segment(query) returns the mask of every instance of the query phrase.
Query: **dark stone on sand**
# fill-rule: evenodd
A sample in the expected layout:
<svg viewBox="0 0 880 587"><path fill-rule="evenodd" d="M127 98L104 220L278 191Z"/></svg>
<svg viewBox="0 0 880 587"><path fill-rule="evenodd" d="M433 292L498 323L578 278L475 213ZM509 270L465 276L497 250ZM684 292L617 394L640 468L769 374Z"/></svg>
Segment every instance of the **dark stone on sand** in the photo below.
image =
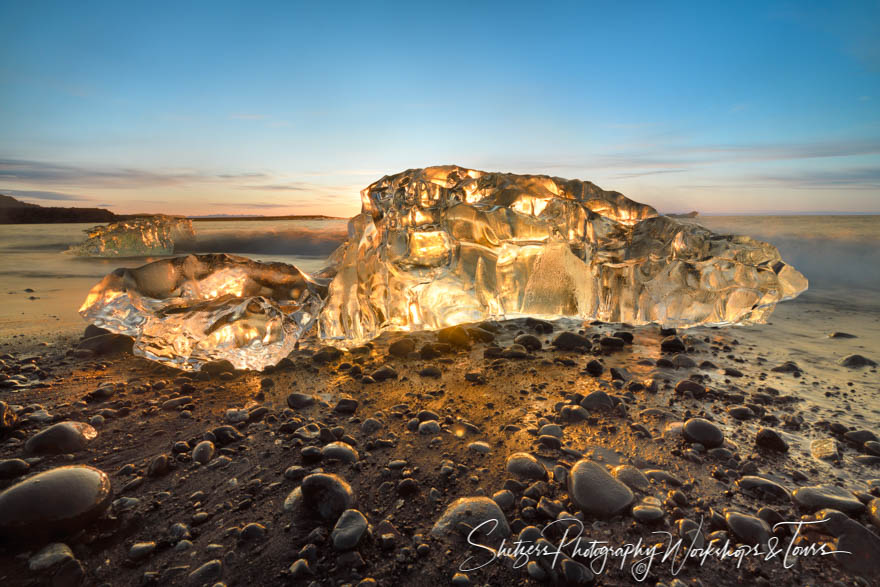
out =
<svg viewBox="0 0 880 587"><path fill-rule="evenodd" d="M743 542L750 545L761 544L766 544L771 535L771 530L769 526L765 521L758 517L734 511L729 511L725 513L725 520L731 533L737 538Z"/></svg>
<svg viewBox="0 0 880 587"><path fill-rule="evenodd" d="M799 373L802 371L797 364L792 361L788 361L771 369L772 372L784 373L788 373L792 374Z"/></svg>
<svg viewBox="0 0 880 587"><path fill-rule="evenodd" d="M599 345L606 349L620 349L625 346L625 342L622 338L605 336L599 339Z"/></svg>
<svg viewBox="0 0 880 587"><path fill-rule="evenodd" d="M558 349L565 350L573 350L590 346L590 340L585 337L573 332L565 331L557 335L553 340L552 345Z"/></svg>
<svg viewBox="0 0 880 587"><path fill-rule="evenodd" d="M225 425L214 428L211 433L214 438L213 441L220 446L224 446L242 440L244 437L237 429L229 425Z"/></svg>
<svg viewBox="0 0 880 587"><path fill-rule="evenodd" d="M857 338L857 336L846 332L835 331L828 334L829 338L836 339L850 339Z"/></svg>
<svg viewBox="0 0 880 587"><path fill-rule="evenodd" d="M760 477L747 475L739 479L737 483L741 490L762 496L763 498L781 501L787 501L791 499L791 493L783 486L771 480Z"/></svg>
<svg viewBox="0 0 880 587"><path fill-rule="evenodd" d="M334 407L334 411L341 413L353 413L357 410L359 403L358 401L352 398L341 398Z"/></svg>
<svg viewBox="0 0 880 587"><path fill-rule="evenodd" d="M538 337L530 334L520 334L514 338L514 343L518 344L530 351L534 351L542 349L542 343Z"/></svg>
<svg viewBox="0 0 880 587"><path fill-rule="evenodd" d="M664 512L658 499L650 496L644 498L632 508L632 515L635 520L646 524L656 522L664 518Z"/></svg>
<svg viewBox="0 0 880 587"><path fill-rule="evenodd" d="M840 364L846 367L852 368L875 367L877 366L877 362L873 360L858 354L853 354L843 358L840 362Z"/></svg>
<svg viewBox="0 0 880 587"><path fill-rule="evenodd" d="M601 375L604 371L604 367L600 361L593 359L588 362L586 366L586 372L592 376L597 377Z"/></svg>
<svg viewBox="0 0 880 587"><path fill-rule="evenodd" d="M602 391L594 391L583 398L580 403L581 406L589 411L603 411L612 410L614 407L614 402L608 394Z"/></svg>
<svg viewBox="0 0 880 587"><path fill-rule="evenodd" d="M108 355L120 353L131 353L133 346L133 338L119 334L103 334L80 341L77 348L81 350L88 350L93 352L97 355Z"/></svg>
<svg viewBox="0 0 880 587"><path fill-rule="evenodd" d="M833 485L815 485L817 486L801 487L792 492L792 500L799 508L810 511L828 508L851 514L858 514L865 510L865 505L849 491Z"/></svg>
<svg viewBox="0 0 880 587"><path fill-rule="evenodd" d="M207 363L202 366L201 371L211 376L215 376L224 373L232 373L236 370L234 366L229 360L220 360L216 361L212 361Z"/></svg>
<svg viewBox="0 0 880 587"><path fill-rule="evenodd" d="M391 367L386 365L377 369L371 373L371 377L375 380L381 382L390 379L397 379L398 375L396 371Z"/></svg>
<svg viewBox="0 0 880 587"><path fill-rule="evenodd" d="M755 443L758 448L780 452L787 452L789 447L787 443L777 431L767 428L761 428L756 435Z"/></svg>
<svg viewBox="0 0 880 587"><path fill-rule="evenodd" d="M328 521L335 521L346 510L352 508L355 500L351 486L343 479L337 475L325 473L315 473L304 477L301 487L303 503L308 508L318 513L321 518Z"/></svg>
<svg viewBox="0 0 880 587"><path fill-rule="evenodd" d="M317 363L325 363L333 361L342 356L342 352L341 350L331 346L324 346L312 355L312 360Z"/></svg>
<svg viewBox="0 0 880 587"><path fill-rule="evenodd" d="M29 477L5 489L0 495L0 536L15 541L43 540L58 535L63 535L76 532L101 515L109 506L112 495L109 477L103 471L87 466L76 465L55 468Z"/></svg>
<svg viewBox="0 0 880 587"><path fill-rule="evenodd" d="M702 418L691 418L686 421L682 429L682 433L686 441L693 443L700 443L708 449L720 447L724 441L724 436L720 428L711 422Z"/></svg>
<svg viewBox="0 0 880 587"><path fill-rule="evenodd" d="M587 514L599 517L610 517L622 512L632 503L634 496L631 490L623 483L611 476L607 471L604 466L591 460L583 459L573 465L568 477L568 485L570 498L575 505Z"/></svg>
<svg viewBox="0 0 880 587"><path fill-rule="evenodd" d="M458 499L448 506L431 530L431 535L435 537L443 537L459 531L464 527L472 529L482 524L481 529L481 534L488 534L491 529L491 537L509 537L511 533L506 517L496 502L487 497L480 497L466 497ZM484 523L493 519L496 523Z"/></svg>
<svg viewBox="0 0 880 587"><path fill-rule="evenodd" d="M562 558L560 566L562 572L563 582L566 585L588 585L594 582L595 577L593 572L585 565L570 558Z"/></svg>
<svg viewBox="0 0 880 587"><path fill-rule="evenodd" d="M203 464L207 463L213 458L215 450L214 444L210 441L206 440L198 443L192 452L192 457L193 461Z"/></svg>
<svg viewBox="0 0 880 587"><path fill-rule="evenodd" d="M356 547L369 528L369 524L365 516L359 511L355 509L347 509L339 517L330 535L335 550L342 551L350 550Z"/></svg>
<svg viewBox="0 0 880 587"><path fill-rule="evenodd" d="M611 474L618 480L622 482L632 489L640 491L646 491L651 488L650 480L637 468L631 465L624 464L613 468Z"/></svg>
<svg viewBox="0 0 880 587"><path fill-rule="evenodd" d="M531 329L541 334L548 334L554 331L554 325L550 322L530 317L528 317L525 322L526 326Z"/></svg>
<svg viewBox="0 0 880 587"><path fill-rule="evenodd" d="M741 405L733 406L728 408L728 412L734 419L739 420L745 420L753 418L755 414L753 410L747 406Z"/></svg>
<svg viewBox="0 0 880 587"><path fill-rule="evenodd" d="M877 441L878 439L874 433L868 430L856 430L852 431L848 431L844 433L844 439L853 444L861 448L867 441Z"/></svg>
<svg viewBox="0 0 880 587"><path fill-rule="evenodd" d="M289 407L296 410L308 407L315 403L315 396L299 392L295 392L288 395L286 400Z"/></svg>
<svg viewBox="0 0 880 587"><path fill-rule="evenodd" d="M545 479L547 475L546 470L542 464L534 457L528 453L520 452L509 455L506 464L506 470L513 475L522 479L538 480Z"/></svg>
<svg viewBox="0 0 880 587"><path fill-rule="evenodd" d="M683 395L689 393L696 398L702 398L706 393L706 388L702 385L690 379L686 379L679 381L675 388L676 393Z"/></svg>
<svg viewBox="0 0 880 587"><path fill-rule="evenodd" d="M358 452L351 446L344 442L331 442L323 447L321 450L321 454L325 459L336 460L347 463L352 463L357 461L359 457Z"/></svg>
<svg viewBox="0 0 880 587"><path fill-rule="evenodd" d="M824 533L829 533L836 538L829 550L843 551L833 555L836 561L845 571L861 576L871 584L880 574L880 538L866 527L839 511L831 509L824 509L815 513L815 520L826 520L815 526Z"/></svg>
<svg viewBox="0 0 880 587"><path fill-rule="evenodd" d="M419 371L419 375L423 377L440 378L442 375L442 371L436 366L432 365L428 365Z"/></svg>
<svg viewBox="0 0 880 587"><path fill-rule="evenodd" d="M390 343L388 350L389 354L398 357L407 357L410 353L415 351L415 342L410 338L400 338Z"/></svg>
<svg viewBox="0 0 880 587"><path fill-rule="evenodd" d="M682 340L678 337L674 335L669 335L661 341L661 348L662 352L675 353L685 352L686 348Z"/></svg>
<svg viewBox="0 0 880 587"><path fill-rule="evenodd" d="M188 580L191 585L197 585L214 584L222 577L223 569L222 561L218 558L205 563L188 575Z"/></svg>
<svg viewBox="0 0 880 587"><path fill-rule="evenodd" d="M55 454L72 453L85 449L88 443L97 437L97 432L91 425L79 422L68 421L55 424L39 432L28 440L25 445L26 452L33 454Z"/></svg>
<svg viewBox="0 0 880 587"><path fill-rule="evenodd" d="M466 332L471 339L478 342L487 343L492 343L495 339L495 333L481 327L474 327L472 328L466 328Z"/></svg>
<svg viewBox="0 0 880 587"><path fill-rule="evenodd" d="M448 344L455 347L466 348L470 347L471 340L466 331L462 326L451 326L437 331L437 338L439 342Z"/></svg>

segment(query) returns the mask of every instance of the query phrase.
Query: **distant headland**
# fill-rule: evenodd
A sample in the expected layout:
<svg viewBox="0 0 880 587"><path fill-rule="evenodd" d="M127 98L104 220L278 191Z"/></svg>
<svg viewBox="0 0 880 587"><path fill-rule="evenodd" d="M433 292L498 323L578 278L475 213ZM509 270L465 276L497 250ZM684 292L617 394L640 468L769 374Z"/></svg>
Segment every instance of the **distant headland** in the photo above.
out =
<svg viewBox="0 0 880 587"><path fill-rule="evenodd" d="M31 224L54 223L110 223L139 217L154 216L154 214L136 214L120 215L101 208L57 207L47 207L20 201L10 196L0 194L0 224ZM336 219L336 217L320 215L257 216L242 215L191 216L192 221L255 221L278 220L322 220Z"/></svg>

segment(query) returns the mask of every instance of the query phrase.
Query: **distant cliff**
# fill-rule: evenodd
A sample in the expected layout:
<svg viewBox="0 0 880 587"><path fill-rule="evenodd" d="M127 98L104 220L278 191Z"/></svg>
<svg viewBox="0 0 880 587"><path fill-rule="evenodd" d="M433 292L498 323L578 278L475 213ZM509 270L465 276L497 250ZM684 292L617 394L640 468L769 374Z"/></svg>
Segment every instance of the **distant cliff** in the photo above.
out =
<svg viewBox="0 0 880 587"><path fill-rule="evenodd" d="M119 217L113 213L107 210L96 208L52 207L45 207L34 204L25 203L5 195L0 195L0 224L62 223L101 223L118 221Z"/></svg>
<svg viewBox="0 0 880 587"><path fill-rule="evenodd" d="M686 213L674 213L666 214L667 217L674 218L696 218L698 215L698 211L693 211Z"/></svg>

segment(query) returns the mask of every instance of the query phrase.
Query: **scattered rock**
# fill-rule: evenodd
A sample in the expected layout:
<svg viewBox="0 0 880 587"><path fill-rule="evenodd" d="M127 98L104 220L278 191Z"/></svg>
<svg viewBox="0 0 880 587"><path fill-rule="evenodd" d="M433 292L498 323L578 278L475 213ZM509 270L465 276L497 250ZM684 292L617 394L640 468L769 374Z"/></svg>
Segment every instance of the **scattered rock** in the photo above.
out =
<svg viewBox="0 0 880 587"><path fill-rule="evenodd" d="M711 422L702 418L691 418L686 421L682 429L682 433L686 441L693 443L700 443L708 449L720 447L724 441L724 436L720 428Z"/></svg>
<svg viewBox="0 0 880 587"><path fill-rule="evenodd" d="M51 426L41 431L29 439L25 445L25 450L31 454L60 454L77 452L86 448L89 442L95 439L98 434L96 429L90 425L80 422L66 421Z"/></svg>
<svg viewBox="0 0 880 587"><path fill-rule="evenodd" d="M777 431L767 428L761 428L756 435L755 443L758 448L780 452L787 452L789 447L787 443Z"/></svg>
<svg viewBox="0 0 880 587"><path fill-rule="evenodd" d="M586 347L589 348L590 344L589 339L574 332L564 331L557 335L553 340L551 344L558 349L563 350L573 350Z"/></svg>
<svg viewBox="0 0 880 587"><path fill-rule="evenodd" d="M858 514L865 510L865 505L850 492L837 486L825 484L798 488L792 494L792 501L799 507L808 511L814 511L827 508L833 509L850 514Z"/></svg>
<svg viewBox="0 0 880 587"><path fill-rule="evenodd" d="M29 477L5 489L0 495L0 533L22 541L72 533L80 530L106 510L111 500L111 487L109 477L100 470L87 466L75 465L55 468Z"/></svg>
<svg viewBox="0 0 880 587"><path fill-rule="evenodd" d="M192 452L192 460L201 464L206 464L213 458L215 450L214 444L210 441L205 440L196 445Z"/></svg>
<svg viewBox="0 0 880 587"><path fill-rule="evenodd" d="M397 357L407 357L410 353L415 351L415 342L410 338L401 338L389 343L388 353Z"/></svg>
<svg viewBox="0 0 880 587"><path fill-rule="evenodd" d="M661 341L661 351L669 353L679 353L684 352L686 348L682 340L678 337L674 335L669 335Z"/></svg>
<svg viewBox="0 0 880 587"><path fill-rule="evenodd" d="M471 530L480 525L483 534L488 534L491 530L491 537L505 537L510 536L511 532L506 518L497 503L487 497L464 497L457 500L448 506L431 530L431 536L442 537L461 530L463 525ZM495 524L488 521L495 520Z"/></svg>
<svg viewBox="0 0 880 587"><path fill-rule="evenodd" d="M875 367L879 364L873 360L858 354L853 354L843 358L839 363L845 367L852 368Z"/></svg>
<svg viewBox="0 0 880 587"><path fill-rule="evenodd" d="M765 521L758 517L734 511L729 511L725 513L725 520L729 529L733 535L746 544L766 544L770 538L771 534L771 530L769 526Z"/></svg>
<svg viewBox="0 0 880 587"><path fill-rule="evenodd" d="M60 543L50 543L28 559L28 566L31 571L40 572L48 569L66 561L75 559L73 552L66 544Z"/></svg>
<svg viewBox="0 0 880 587"><path fill-rule="evenodd" d="M573 503L579 508L588 514L600 517L610 517L623 511L632 503L634 496L631 490L623 483L611 476L601 464L585 459L579 461L572 467L568 477L569 494Z"/></svg>
<svg viewBox="0 0 880 587"><path fill-rule="evenodd" d="M315 473L304 477L301 487L303 502L305 506L317 512L323 520L334 521L346 510L351 508L354 504L355 499L351 486L338 475L325 473Z"/></svg>
<svg viewBox="0 0 880 587"><path fill-rule="evenodd" d="M506 470L517 477L524 479L539 480L545 479L547 475L546 470L542 464L534 457L527 453L520 452L509 455L506 464Z"/></svg>
<svg viewBox="0 0 880 587"><path fill-rule="evenodd" d="M339 517L331 533L331 539L336 550L343 551L352 549L356 547L368 529L369 525L365 516L359 511L355 509L347 509Z"/></svg>
<svg viewBox="0 0 880 587"><path fill-rule="evenodd" d="M783 486L771 480L756 476L747 475L742 477L737 481L737 485L744 491L757 494L766 499L782 501L787 501L791 499L791 493Z"/></svg>
<svg viewBox="0 0 880 587"><path fill-rule="evenodd" d="M315 403L315 396L299 392L295 392L288 395L286 400L289 407L296 410L302 409L310 406Z"/></svg>

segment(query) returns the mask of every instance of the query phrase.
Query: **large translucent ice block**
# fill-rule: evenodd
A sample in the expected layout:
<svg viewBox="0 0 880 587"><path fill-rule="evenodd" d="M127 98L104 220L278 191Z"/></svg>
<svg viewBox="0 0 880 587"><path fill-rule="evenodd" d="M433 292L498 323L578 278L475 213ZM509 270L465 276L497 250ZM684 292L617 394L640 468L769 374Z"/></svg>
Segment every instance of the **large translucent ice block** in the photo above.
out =
<svg viewBox="0 0 880 587"><path fill-rule="evenodd" d="M350 235L318 323L321 338L361 342L387 330L437 329L464 322L528 315L549 318L565 316L635 324L657 323L676 327L764 322L777 302L794 297L808 287L805 277L782 261L776 247L747 237L718 235L691 222L685 223L658 214L655 209L584 181L477 171L451 166L410 170L383 178L362 191L362 213L350 221Z"/></svg>

